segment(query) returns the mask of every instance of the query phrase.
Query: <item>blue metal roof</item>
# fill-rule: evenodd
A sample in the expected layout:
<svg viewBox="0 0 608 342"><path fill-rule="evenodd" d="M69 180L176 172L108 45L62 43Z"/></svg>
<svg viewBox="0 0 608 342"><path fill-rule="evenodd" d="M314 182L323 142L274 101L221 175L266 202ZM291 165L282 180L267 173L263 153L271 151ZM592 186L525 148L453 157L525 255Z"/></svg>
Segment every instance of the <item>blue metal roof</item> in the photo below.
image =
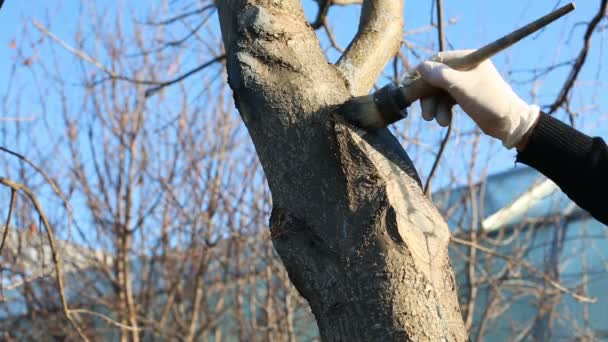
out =
<svg viewBox="0 0 608 342"><path fill-rule="evenodd" d="M477 213L481 213L477 219L477 223L518 200L531 188L548 179L532 168L519 166L510 170L489 176L484 182L475 184L473 188L478 204ZM507 222L508 225L517 225L522 223L553 216L565 216L586 218L585 212L581 209L557 188L552 193L532 205L527 209ZM470 200L471 189L467 185L451 189L444 189L435 193L433 197L434 203L446 217L450 227L457 227L466 228L471 226L473 219Z"/></svg>

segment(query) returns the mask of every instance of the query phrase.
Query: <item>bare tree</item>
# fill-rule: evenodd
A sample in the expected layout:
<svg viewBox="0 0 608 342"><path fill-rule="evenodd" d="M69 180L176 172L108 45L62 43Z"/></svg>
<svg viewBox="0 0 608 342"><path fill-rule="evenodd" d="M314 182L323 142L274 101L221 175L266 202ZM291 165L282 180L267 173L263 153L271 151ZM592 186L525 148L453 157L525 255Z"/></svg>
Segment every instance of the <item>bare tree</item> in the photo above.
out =
<svg viewBox="0 0 608 342"><path fill-rule="evenodd" d="M403 30L401 0L364 0L358 34L345 50L334 37L328 17L330 7L362 3L357 0L318 1L318 13L308 25L297 0L275 2L231 1L158 2L145 17L120 10L103 12L96 4L82 9L74 35L55 33L52 19L25 25L14 47L15 54L0 124L2 144L34 161L30 163L2 151L2 177L15 180L36 195L57 238L57 253L63 265L65 302L57 290L57 273L40 216L26 194L5 186L0 198L11 211L3 253L0 325L5 340L39 340L49 336L59 339L122 340L241 340L280 341L309 340L425 340L482 340L500 335L515 340L552 338L562 329L581 339L602 338L593 323L593 280L607 273L605 267L585 266L577 273L564 273L560 260L604 258L599 250L607 235L585 226L580 234L568 234L568 220L587 219L579 210L541 219L530 217L515 204L530 203L525 194L556 189L534 181L518 200L487 217L487 170L491 160L479 131L455 123L450 134L422 124L415 114L392 130L404 147L386 130L363 132L343 122L336 108L350 96L365 94L379 79L397 81L413 66L450 42L442 27L458 23L435 6L430 25ZM585 108L576 108L573 95L604 18L605 1L598 1L598 12L587 25L581 51L572 61L513 73L533 75L524 82L532 93L547 74L570 65L573 69L555 103L557 113L576 119ZM432 169L425 182L464 184L464 188L443 190L435 196L441 215L423 194L413 163L420 170ZM517 307L525 302L530 313L522 323ZM524 218L511 226L506 219L518 211ZM448 255L448 242L458 277L455 281ZM327 62L336 50L342 56L334 66ZM581 309L581 316L562 310L564 305ZM540 227L553 227L551 236L538 233ZM24 99L35 97L35 106L23 106ZM232 94L242 119L233 112ZM223 82L227 76L233 95ZM443 218L450 220L451 235ZM22 86L29 79L33 87Z"/></svg>
<svg viewBox="0 0 608 342"><path fill-rule="evenodd" d="M41 36L54 40L59 53L27 66L43 77L58 81L40 86L41 117L48 118L47 137L39 140L28 137L36 130L17 120L15 130L6 129L5 144L27 152L37 163L23 161L23 156L2 149L6 176L24 181L49 213L49 228L61 238L56 249L49 250L47 239L40 239L38 213L17 191L22 188L7 188L11 193L3 192L14 211L7 214L7 244L2 253L3 276L10 281L4 285L1 327L5 339L42 340L45 332L58 339L75 339L137 341L153 339L194 341L210 339L289 340L316 332L308 307L289 282L269 244L267 227L268 197L262 187L260 170L247 138L225 100L226 84L210 81L197 104L192 104L186 87L178 86L171 91L182 100L169 102L162 95L151 97L148 90L177 83L170 81L154 81L154 75L130 77L119 75L145 75L147 70L171 68L173 60L165 60L162 51L149 52L143 36L125 36L120 33L121 19L105 17L93 11L81 15L91 15L93 35L88 37L103 48L93 52L86 51L81 32L76 32L70 44L36 21L38 35L31 38L37 42ZM63 51L67 51L79 65L76 80L67 78L61 60ZM129 63L129 49L135 49L143 57L136 63ZM65 268L56 272L53 268L55 252ZM207 67L222 73L221 57ZM78 101L73 98L73 82L78 83ZM65 286L57 289L55 277L63 278ZM64 321L66 317L73 320L80 333ZM53 97L60 99L60 106L51 109ZM48 159L49 146L57 164ZM19 45L16 55L27 54ZM114 27L108 33L98 27ZM13 113L20 113L19 106L14 106ZM13 89L19 96L23 89Z"/></svg>

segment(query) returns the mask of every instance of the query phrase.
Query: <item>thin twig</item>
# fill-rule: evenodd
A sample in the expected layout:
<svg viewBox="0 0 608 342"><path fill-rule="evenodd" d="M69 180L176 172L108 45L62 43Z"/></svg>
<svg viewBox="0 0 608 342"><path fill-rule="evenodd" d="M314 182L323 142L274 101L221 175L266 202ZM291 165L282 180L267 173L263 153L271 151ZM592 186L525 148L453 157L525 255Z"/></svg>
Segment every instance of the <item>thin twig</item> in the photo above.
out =
<svg viewBox="0 0 608 342"><path fill-rule="evenodd" d="M324 18L323 22L323 26L326 32L331 45L338 51L342 53L344 52L344 50L337 42L333 33L333 32L329 26L329 25L326 18Z"/></svg>
<svg viewBox="0 0 608 342"><path fill-rule="evenodd" d="M606 15L606 11L608 6L608 0L602 0L599 10L590 22L584 35L584 42L583 47L579 53L569 75L562 88L556 100L549 107L548 114L552 114L566 102L569 94L586 60L591 44L591 39L597 26ZM570 121L573 122L573 118L570 113Z"/></svg>
<svg viewBox="0 0 608 342"><path fill-rule="evenodd" d="M344 48L340 47L329 25L327 17L330 7L334 4L339 4L332 0L317 0L318 6L318 11L316 17L314 21L310 23L311 27L315 30L320 28L324 28L326 32L329 41L333 48L342 53L344 52ZM358 2L352 2L346 3L340 3L340 5L345 5Z"/></svg>
<svg viewBox="0 0 608 342"><path fill-rule="evenodd" d="M473 248L474 248L487 254L498 257L507 261L510 265L515 264L520 264L529 271L537 275L561 292L568 294L578 301L588 303L596 303L598 298L584 296L573 291L567 288L524 260L516 260L511 257L498 252L475 243L452 236L451 239L453 242Z"/></svg>
<svg viewBox="0 0 608 342"><path fill-rule="evenodd" d="M15 196L15 190L11 188L11 194L9 208L7 217L2 238L2 240L0 243L0 254L1 256L3 250L8 233L9 228L13 209L14 208Z"/></svg>
<svg viewBox="0 0 608 342"><path fill-rule="evenodd" d="M37 21L33 20L34 26L43 33L59 44L69 52L81 59L91 64L109 76L109 79L114 79L139 84L156 86L145 91L146 98L151 96L161 89L179 82L211 65L224 59L226 55L220 55L174 79L167 81L157 81L137 79L121 75L103 65L102 63L84 52L71 46L62 40Z"/></svg>
<svg viewBox="0 0 608 342"><path fill-rule="evenodd" d="M363 0L333 0L331 1L332 5L347 6L347 5L362 4Z"/></svg>
<svg viewBox="0 0 608 342"><path fill-rule="evenodd" d="M18 158L30 166L36 171L44 178L47 183L49 183L56 195L60 197L64 205L68 211L69 218L68 225L68 230L72 217L72 209L67 199L63 193L59 188L53 179L48 176L42 169L23 155L9 149L5 147L0 146L0 151L2 151L12 155Z"/></svg>
<svg viewBox="0 0 608 342"><path fill-rule="evenodd" d="M452 115L450 121L447 127L447 130L441 142L438 152L431 169L426 180L424 188L424 194L430 198L432 180L434 177L437 169L439 165L439 163L443 156L449 139L450 139L453 126L452 123Z"/></svg>
<svg viewBox="0 0 608 342"><path fill-rule="evenodd" d="M30 166L43 177L46 182L50 185L54 192L61 200L63 204L66 209L68 217L67 220L67 231L71 232L72 223L73 219L73 211L69 202L64 194L60 189L53 179L46 174L42 169L30 160L23 155L9 149L5 147L0 146L0 150L16 157L24 162ZM0 254L2 250L0 247Z"/></svg>
<svg viewBox="0 0 608 342"><path fill-rule="evenodd" d="M21 117L0 117L0 121L3 122L23 122L32 121L38 118L35 116L31 115L33 116Z"/></svg>
<svg viewBox="0 0 608 342"><path fill-rule="evenodd" d="M120 77L113 71L105 67L103 64L86 53L69 45L58 37L36 20L34 18L33 24L38 30L49 37L54 41L61 45L65 49L77 57L93 65L104 72L108 74L115 79Z"/></svg>
<svg viewBox="0 0 608 342"><path fill-rule="evenodd" d="M314 22L310 23L311 27L316 30L320 28L325 25L327 15L332 2L331 0L317 0L318 4L318 8L319 8L315 19Z"/></svg>
<svg viewBox="0 0 608 342"><path fill-rule="evenodd" d="M70 309L71 314L72 313L81 314L85 314L95 316L100 318L104 320L110 324L126 330L133 331L141 331L144 329L134 327L120 323L109 317L105 315L98 312L92 311L85 309Z"/></svg>
<svg viewBox="0 0 608 342"><path fill-rule="evenodd" d="M167 25L171 24L191 16L200 14L206 11L215 7L215 4L210 4L192 11L183 13L161 21L157 22L153 22L149 21L144 24L148 25L152 25L156 26Z"/></svg>
<svg viewBox="0 0 608 342"><path fill-rule="evenodd" d="M6 291L10 291L22 286L27 283L29 283L37 279L48 276L52 274L54 270L50 269L44 270L44 267L43 270L36 273L36 272L26 277L24 276L23 275L21 279L17 280L10 284L6 285L2 285L2 290ZM6 298L3 299L6 300Z"/></svg>
<svg viewBox="0 0 608 342"><path fill-rule="evenodd" d="M450 116L450 121L448 124L447 130L443 138L439 148L438 152L431 169L428 175L423 191L426 196L430 198L432 178L434 178L436 171L444 153L449 139L450 139L452 130L452 116ZM444 51L445 47L445 35L443 21L443 0L436 0L437 8L437 27L438 39L439 51Z"/></svg>
<svg viewBox="0 0 608 342"><path fill-rule="evenodd" d="M41 32L49 37L54 41L60 45L69 52L75 56L91 64L103 72L109 75L111 79L115 79L127 81L140 84L160 84L156 81L141 80L135 79L120 75L105 66L99 61L89 55L85 52L81 50L75 48L71 46L62 40L41 24L37 20L33 20L33 25Z"/></svg>
<svg viewBox="0 0 608 342"><path fill-rule="evenodd" d="M150 97L163 88L174 84L179 82L196 73L208 67L213 64L224 60L226 56L225 54L216 57L189 71L184 74L173 79L168 81L158 83L158 85L145 91L145 98Z"/></svg>

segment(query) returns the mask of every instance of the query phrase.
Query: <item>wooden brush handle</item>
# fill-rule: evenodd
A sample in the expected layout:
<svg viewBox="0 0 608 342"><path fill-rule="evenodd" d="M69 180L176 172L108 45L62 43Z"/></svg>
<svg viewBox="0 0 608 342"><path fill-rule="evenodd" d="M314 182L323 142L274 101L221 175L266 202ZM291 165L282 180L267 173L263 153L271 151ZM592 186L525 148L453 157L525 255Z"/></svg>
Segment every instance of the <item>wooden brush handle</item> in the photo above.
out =
<svg viewBox="0 0 608 342"><path fill-rule="evenodd" d="M506 35L501 38L486 45L462 57L452 59L448 61L444 61L445 64L455 69L464 71L469 70L519 41L546 26L561 17L575 9L574 3L570 3ZM405 78L401 85L397 89L397 102L405 108L417 100L437 93L439 90L421 79L419 74L417 73Z"/></svg>

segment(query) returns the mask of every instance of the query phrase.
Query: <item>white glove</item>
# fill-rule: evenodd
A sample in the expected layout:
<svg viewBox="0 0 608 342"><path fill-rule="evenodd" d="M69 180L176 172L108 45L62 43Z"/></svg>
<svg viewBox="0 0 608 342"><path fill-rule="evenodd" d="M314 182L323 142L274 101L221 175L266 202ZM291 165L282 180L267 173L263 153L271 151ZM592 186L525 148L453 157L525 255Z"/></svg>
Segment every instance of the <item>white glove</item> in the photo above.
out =
<svg viewBox="0 0 608 342"><path fill-rule="evenodd" d="M447 126L451 120L451 108L456 102L463 109L480 128L483 132L502 141L504 147L511 148L518 143L537 121L540 111L538 106L528 104L515 94L512 89L504 80L496 69L491 61L485 61L469 71L457 71L442 63L467 54L472 50L441 52L418 66L417 70L423 79L433 86L443 89L446 93L427 98L421 99L422 117L430 122L434 117L441 126Z"/></svg>

